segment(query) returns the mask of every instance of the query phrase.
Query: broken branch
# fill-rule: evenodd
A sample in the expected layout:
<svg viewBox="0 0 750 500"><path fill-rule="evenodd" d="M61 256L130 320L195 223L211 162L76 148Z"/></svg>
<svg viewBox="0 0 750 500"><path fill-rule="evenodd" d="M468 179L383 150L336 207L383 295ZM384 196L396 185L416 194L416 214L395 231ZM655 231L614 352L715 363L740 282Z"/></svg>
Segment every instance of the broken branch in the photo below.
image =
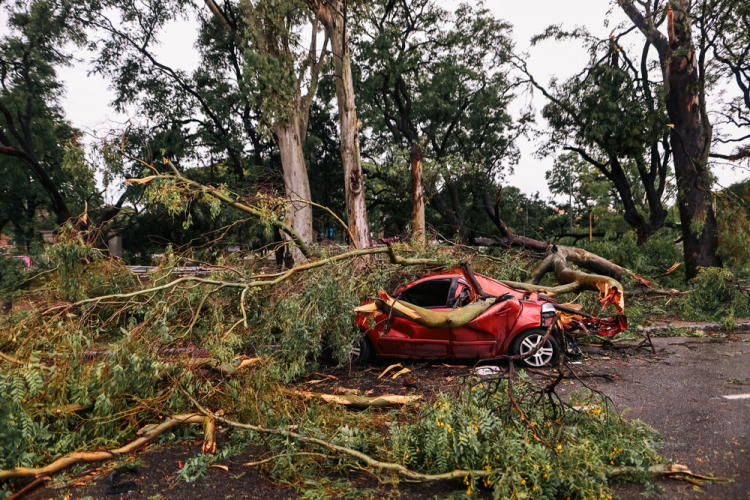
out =
<svg viewBox="0 0 750 500"><path fill-rule="evenodd" d="M0 471L0 480L16 477L49 475L56 473L69 466L79 462L88 462L99 461L117 457L122 454L134 451L142 447L154 438L166 430L177 425L192 423L202 423L206 417L198 414L186 414L169 417L163 422L155 427L147 434L118 449L109 451L75 452L58 459L48 466L37 468L18 467Z"/></svg>
<svg viewBox="0 0 750 500"><path fill-rule="evenodd" d="M346 394L338 395L304 391L295 391L286 389L282 389L282 393L290 395L321 399L325 401L349 406L360 407L391 407L397 405L408 404L422 399L422 396L410 396L388 395L369 397Z"/></svg>

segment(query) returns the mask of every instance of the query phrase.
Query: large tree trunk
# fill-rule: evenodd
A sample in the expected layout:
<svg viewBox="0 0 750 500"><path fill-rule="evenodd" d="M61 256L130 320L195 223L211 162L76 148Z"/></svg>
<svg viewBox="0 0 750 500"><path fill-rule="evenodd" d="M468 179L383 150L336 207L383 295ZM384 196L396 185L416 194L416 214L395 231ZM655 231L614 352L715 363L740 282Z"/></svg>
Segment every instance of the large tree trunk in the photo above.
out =
<svg viewBox="0 0 750 500"><path fill-rule="evenodd" d="M705 99L705 95L699 95L698 68L690 30L690 20L685 14L689 6L689 1L681 0L680 5L674 12L675 37L670 39L671 56L668 66L668 88L666 94L666 108L674 127L670 137L674 156L675 172L679 190L678 205L681 221L687 278L696 277L699 267L721 267L721 261L717 254L718 238L714 211L710 201L712 184L707 161L710 149L712 132L710 124L701 117L699 102ZM678 53L682 55L680 59L673 58Z"/></svg>
<svg viewBox="0 0 750 500"><path fill-rule="evenodd" d="M412 227L414 235L422 248L425 248L425 208L424 193L422 181L423 155L421 148L416 143L412 143L410 154L411 170L411 181L413 206L412 219Z"/></svg>
<svg viewBox="0 0 750 500"><path fill-rule="evenodd" d="M310 200L311 196L309 182L303 152L301 137L295 121L291 123L279 123L274 128L274 133L281 156L286 193L286 197L290 199L297 199ZM305 244L309 245L312 241L312 207L308 204L298 202L290 204L287 214L288 223L297 233ZM303 254L298 249L294 249L293 256L295 261L304 260ZM285 240L289 237L284 234Z"/></svg>
<svg viewBox="0 0 750 500"><path fill-rule="evenodd" d="M314 2L309 3L311 7L321 20L331 41L335 74L336 90L341 132L341 151L344 170L344 179L346 199L347 220L350 230L356 241L352 242L357 248L369 248L370 238L360 154L360 149L358 131L359 127L356 110L351 69L351 55L348 44L348 35L346 31L346 3L340 0L336 0L325 4Z"/></svg>
<svg viewBox="0 0 750 500"><path fill-rule="evenodd" d="M699 67L692 38L690 16L691 2L687 0L672 0L667 11L667 36L657 30L657 13L648 2L644 3L645 11L641 11L631 0L617 0L622 9L658 51L663 75L665 102L672 129L670 140L673 154L678 190L678 207L681 220L687 279L695 277L699 267L709 267L722 266L717 254L718 244L715 216L710 202L711 186L708 158L710 152L712 129L705 107L704 75Z"/></svg>

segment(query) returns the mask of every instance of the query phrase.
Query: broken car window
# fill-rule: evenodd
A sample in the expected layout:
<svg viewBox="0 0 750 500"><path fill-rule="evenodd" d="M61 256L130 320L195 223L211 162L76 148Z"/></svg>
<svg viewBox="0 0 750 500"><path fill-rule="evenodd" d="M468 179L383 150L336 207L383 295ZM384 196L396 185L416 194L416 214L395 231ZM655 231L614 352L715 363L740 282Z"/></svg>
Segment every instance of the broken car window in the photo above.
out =
<svg viewBox="0 0 750 500"><path fill-rule="evenodd" d="M451 288L452 280L448 279L431 280L413 286L409 288L401 293L401 300L425 308L446 307L449 294Z"/></svg>

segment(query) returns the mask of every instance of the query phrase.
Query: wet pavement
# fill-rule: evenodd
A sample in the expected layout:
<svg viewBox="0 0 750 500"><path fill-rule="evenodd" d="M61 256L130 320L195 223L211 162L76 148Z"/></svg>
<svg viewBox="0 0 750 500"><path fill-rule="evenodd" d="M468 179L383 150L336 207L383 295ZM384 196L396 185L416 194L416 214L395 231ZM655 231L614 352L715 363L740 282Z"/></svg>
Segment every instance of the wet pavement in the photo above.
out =
<svg viewBox="0 0 750 500"><path fill-rule="evenodd" d="M663 446L659 451L671 461L685 465L698 474L711 474L732 479L732 484L697 485L682 481L663 479L658 482L666 491L658 498L750 499L750 334L732 335L730 341L714 338L658 338L653 340L656 354L641 348L636 355L628 356L623 352L589 347L581 367L594 373L609 373L615 379L611 382L599 380L596 386L611 398L628 419L639 419L649 424L663 435ZM644 489L641 485L622 484L615 486L615 492L623 499L643 498ZM580 389L580 381L565 387L564 392ZM729 400L723 396L735 396Z"/></svg>

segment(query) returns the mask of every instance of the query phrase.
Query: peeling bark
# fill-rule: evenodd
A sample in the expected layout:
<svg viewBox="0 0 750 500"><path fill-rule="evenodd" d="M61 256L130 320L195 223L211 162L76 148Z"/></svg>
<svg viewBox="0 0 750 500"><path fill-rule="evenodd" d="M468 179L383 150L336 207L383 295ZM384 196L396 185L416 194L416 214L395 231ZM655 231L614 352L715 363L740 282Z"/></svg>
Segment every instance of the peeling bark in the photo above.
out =
<svg viewBox="0 0 750 500"><path fill-rule="evenodd" d="M342 0L336 0L328 2L309 1L308 5L321 21L331 42L341 134L341 151L344 173L347 219L350 232L354 237L353 245L358 249L370 247L370 240L364 184L361 163L359 137L359 122L357 117L351 67L351 53L349 49L349 39L346 29L346 2Z"/></svg>
<svg viewBox="0 0 750 500"><path fill-rule="evenodd" d="M415 237L423 249L425 246L425 209L424 192L422 180L423 160L423 154L421 148L415 143L413 143L410 151L411 173L412 199L413 204L412 219L412 229Z"/></svg>
<svg viewBox="0 0 750 500"><path fill-rule="evenodd" d="M286 198L311 200L311 192L303 153L301 136L297 124L292 122L278 124L274 129L275 135L281 156L286 193ZM312 207L305 203L290 203L287 214L287 222L294 230L306 245L312 244ZM293 251L294 261L304 261L304 254L296 247ZM288 235L282 234L285 239L289 239Z"/></svg>

